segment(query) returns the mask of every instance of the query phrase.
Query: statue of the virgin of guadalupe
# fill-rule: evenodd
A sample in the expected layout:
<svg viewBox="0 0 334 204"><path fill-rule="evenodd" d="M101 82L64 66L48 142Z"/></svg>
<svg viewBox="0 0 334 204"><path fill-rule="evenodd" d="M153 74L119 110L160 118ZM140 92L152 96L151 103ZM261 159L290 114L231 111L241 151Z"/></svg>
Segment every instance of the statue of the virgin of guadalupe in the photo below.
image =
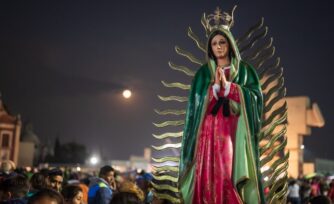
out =
<svg viewBox="0 0 334 204"><path fill-rule="evenodd" d="M259 204L268 202L268 197L265 196L264 189L269 189L270 195L269 202L275 202L283 199L286 192L286 171L288 154L283 154L283 158L270 162L286 144L285 133L285 127L274 134L274 130L278 125L286 122L286 103L275 110L268 110L272 104L282 99L282 95L276 85L280 80L276 73L268 68L263 68L264 64L263 59L266 55L259 51L252 55L263 57L255 60L256 67L242 59L237 43L230 30L234 23L233 13L236 7L234 7L230 14L217 9L214 14L208 16L204 15L202 19L202 23L206 30L207 38L206 44L200 44L190 29L190 36L206 54L206 59L197 70L192 80L188 97L181 142L178 169L177 189L182 203L236 204L240 203ZM197 61L190 54L177 49L178 53L192 60ZM263 173L271 178L270 182L264 182ZM277 171L270 169L270 165L281 168ZM260 140L266 140L265 144L260 147ZM173 69L183 69L172 64ZM272 84L272 89L267 89L268 84ZM270 69L278 69L276 65ZM156 184L157 190L161 189ZM261 168L266 164L266 168ZM258 72L261 76L261 82ZM278 184L274 184L276 180Z"/></svg>

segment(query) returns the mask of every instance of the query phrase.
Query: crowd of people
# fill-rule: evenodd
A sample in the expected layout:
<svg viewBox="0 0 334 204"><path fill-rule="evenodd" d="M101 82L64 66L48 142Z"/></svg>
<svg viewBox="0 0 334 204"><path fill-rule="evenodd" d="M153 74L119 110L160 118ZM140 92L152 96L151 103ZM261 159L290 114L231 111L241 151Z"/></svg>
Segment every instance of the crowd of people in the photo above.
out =
<svg viewBox="0 0 334 204"><path fill-rule="evenodd" d="M169 204L170 202L166 200L159 200L153 196L151 182L153 178L151 174L143 171L132 173L121 173L117 171L112 167L108 165L101 167L97 175L86 173L80 171L62 170L58 168L44 169L27 171L26 169L15 169L13 163L7 162L2 162L0 170L0 204L127 204ZM329 204L334 202L334 181L324 177L312 177L314 178L289 179L288 196L288 204Z"/></svg>
<svg viewBox="0 0 334 204"><path fill-rule="evenodd" d="M324 176L317 176L310 178L290 179L288 189L288 203L293 204L329 204L334 202L334 180Z"/></svg>
<svg viewBox="0 0 334 204"><path fill-rule="evenodd" d="M28 171L24 169L15 169L7 163L2 162L0 172L0 204L126 204L149 204L147 203L159 204L170 203L164 200L159 200L153 197L151 182L152 175L143 171L132 174L123 174L117 171L111 166L108 165L101 167L97 175L75 171L67 170L63 171L59 168L43 169L32 171Z"/></svg>

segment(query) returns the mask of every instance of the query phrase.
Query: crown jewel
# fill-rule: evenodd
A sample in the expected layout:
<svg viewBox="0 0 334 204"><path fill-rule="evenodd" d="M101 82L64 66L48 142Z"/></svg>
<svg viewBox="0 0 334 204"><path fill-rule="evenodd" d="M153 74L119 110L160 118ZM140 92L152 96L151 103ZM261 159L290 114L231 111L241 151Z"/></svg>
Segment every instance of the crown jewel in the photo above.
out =
<svg viewBox="0 0 334 204"><path fill-rule="evenodd" d="M202 23L206 28L209 31L213 31L211 30L216 29L222 27L223 29L230 30L234 23L234 17L233 19L234 13L234 12L237 6L235 5L232 10L230 14L226 12L222 12L222 11L218 6L214 12L214 14L211 14L206 17L205 12L202 19ZM214 21L213 23L212 25L212 21Z"/></svg>

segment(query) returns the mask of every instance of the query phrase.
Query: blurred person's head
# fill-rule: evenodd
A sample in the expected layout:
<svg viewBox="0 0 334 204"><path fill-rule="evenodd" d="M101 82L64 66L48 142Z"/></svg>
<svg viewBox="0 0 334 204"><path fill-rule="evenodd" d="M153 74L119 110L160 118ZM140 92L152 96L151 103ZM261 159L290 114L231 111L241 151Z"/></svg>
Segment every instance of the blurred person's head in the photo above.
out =
<svg viewBox="0 0 334 204"><path fill-rule="evenodd" d="M330 187L334 187L334 179L332 179L329 185Z"/></svg>
<svg viewBox="0 0 334 204"><path fill-rule="evenodd" d="M118 192L117 194L116 192L112 199L110 203L111 204L145 204L135 195L137 194L126 192Z"/></svg>
<svg viewBox="0 0 334 204"><path fill-rule="evenodd" d="M166 199L161 199L155 196L153 196L152 204L171 204L173 203L168 200Z"/></svg>
<svg viewBox="0 0 334 204"><path fill-rule="evenodd" d="M76 185L68 185L63 188L62 192L61 192L65 201L65 204L82 204L84 203L83 198L83 193L82 188Z"/></svg>
<svg viewBox="0 0 334 204"><path fill-rule="evenodd" d="M26 204L64 204L64 201L62 195L58 192L54 190L50 189L42 189L28 199L28 203Z"/></svg>
<svg viewBox="0 0 334 204"><path fill-rule="evenodd" d="M79 175L76 173L70 173L66 182L67 185L76 185L80 184Z"/></svg>
<svg viewBox="0 0 334 204"><path fill-rule="evenodd" d="M118 189L122 184L122 183L126 181L126 178L125 180L124 175L121 175L119 174L115 176L115 179L117 186Z"/></svg>
<svg viewBox="0 0 334 204"><path fill-rule="evenodd" d="M30 179L30 183L32 188L35 190L40 190L46 188L50 186L48 178L48 175L43 174L38 172L39 173L34 173Z"/></svg>
<svg viewBox="0 0 334 204"><path fill-rule="evenodd" d="M314 178L311 180L311 184L317 184L317 180L318 179Z"/></svg>
<svg viewBox="0 0 334 204"><path fill-rule="evenodd" d="M153 178L153 176L149 173L145 173L137 177L136 182L137 186L142 190L145 192L147 192L151 186L151 182Z"/></svg>
<svg viewBox="0 0 334 204"><path fill-rule="evenodd" d="M7 161L2 161L1 164L0 168L3 173L8 174L12 172L16 167L14 162L10 160L5 160Z"/></svg>
<svg viewBox="0 0 334 204"><path fill-rule="evenodd" d="M74 172L70 174L68 179L71 180L79 180L79 174Z"/></svg>
<svg viewBox="0 0 334 204"><path fill-rule="evenodd" d="M104 179L107 183L111 184L114 180L114 170L111 166L107 165L105 166L104 166L100 169L99 176L100 178Z"/></svg>
<svg viewBox="0 0 334 204"><path fill-rule="evenodd" d="M124 181L120 187L119 187L118 191L121 192L126 193L133 194L139 199L137 200L144 201L145 198L144 195L143 191L134 183L129 181Z"/></svg>
<svg viewBox="0 0 334 204"><path fill-rule="evenodd" d="M0 200L7 200L21 198L25 197L29 190L29 186L28 179L25 177L21 175L17 175L9 177L5 179L4 179L0 186Z"/></svg>
<svg viewBox="0 0 334 204"><path fill-rule="evenodd" d="M297 183L298 182L294 179L290 181L290 185L293 185Z"/></svg>
<svg viewBox="0 0 334 204"><path fill-rule="evenodd" d="M309 200L309 204L331 204L331 202L328 197L324 196L325 195L322 195L314 197L313 198Z"/></svg>
<svg viewBox="0 0 334 204"><path fill-rule="evenodd" d="M63 180L63 173L60 169L54 168L56 169L51 169L48 173L50 185L51 188L59 192L61 191Z"/></svg>

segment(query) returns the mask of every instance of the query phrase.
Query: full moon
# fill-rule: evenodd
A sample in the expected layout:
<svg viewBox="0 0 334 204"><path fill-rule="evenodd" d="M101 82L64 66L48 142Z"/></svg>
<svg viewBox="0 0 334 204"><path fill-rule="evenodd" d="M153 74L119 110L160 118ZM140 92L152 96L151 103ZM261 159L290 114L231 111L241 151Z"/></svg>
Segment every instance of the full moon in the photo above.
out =
<svg viewBox="0 0 334 204"><path fill-rule="evenodd" d="M124 90L123 93L123 97L127 99L131 97L132 94L130 90Z"/></svg>

